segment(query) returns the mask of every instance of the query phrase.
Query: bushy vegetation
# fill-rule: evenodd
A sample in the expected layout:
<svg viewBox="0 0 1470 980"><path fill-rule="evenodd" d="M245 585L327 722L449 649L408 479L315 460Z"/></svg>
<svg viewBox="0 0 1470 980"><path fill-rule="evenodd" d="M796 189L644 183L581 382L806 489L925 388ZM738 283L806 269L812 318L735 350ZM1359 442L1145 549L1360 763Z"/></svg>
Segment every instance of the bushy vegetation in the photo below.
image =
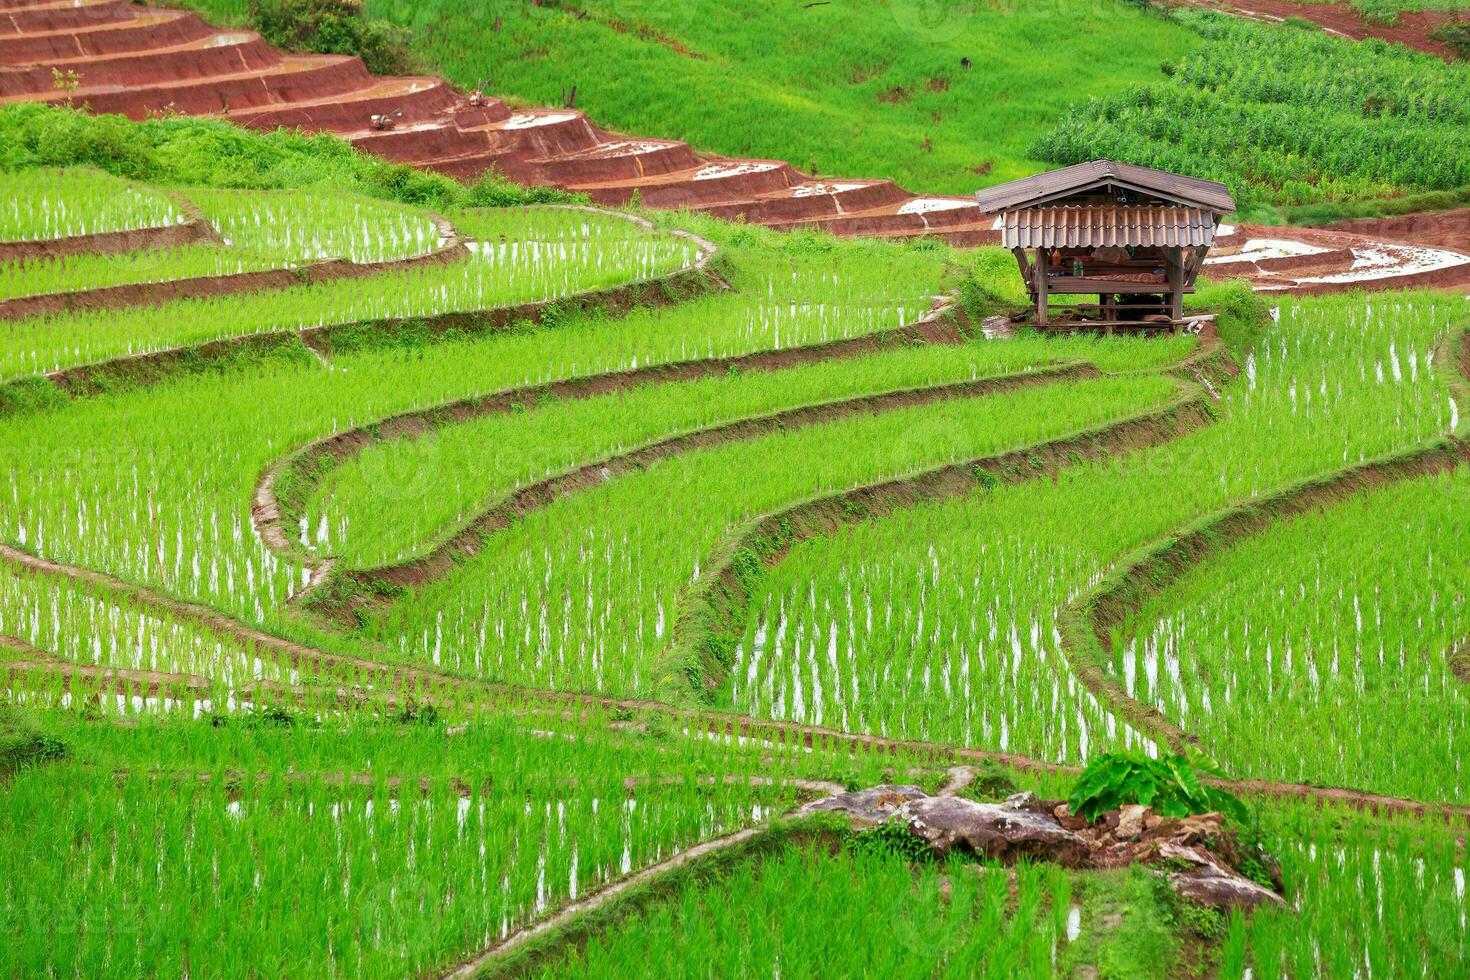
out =
<svg viewBox="0 0 1470 980"><path fill-rule="evenodd" d="M463 206L488 206L575 201L576 197L544 188L519 188L489 174L470 188L441 175L360 153L335 135L284 130L261 134L217 120L169 115L136 123L120 116L96 115L70 108L22 102L0 105L0 172L43 167L90 167L120 177L166 185L264 189L326 187L409 204L446 209Z"/></svg>
<svg viewBox="0 0 1470 980"><path fill-rule="evenodd" d="M418 67L409 50L409 33L385 21L370 19L363 15L362 0L249 0L249 23L269 43L287 51L360 56L369 71L379 75L410 74Z"/></svg>
<svg viewBox="0 0 1470 980"><path fill-rule="evenodd" d="M1437 28L1431 33L1430 37L1447 45L1462 59L1470 59L1470 21L1457 20L1444 24Z"/></svg>

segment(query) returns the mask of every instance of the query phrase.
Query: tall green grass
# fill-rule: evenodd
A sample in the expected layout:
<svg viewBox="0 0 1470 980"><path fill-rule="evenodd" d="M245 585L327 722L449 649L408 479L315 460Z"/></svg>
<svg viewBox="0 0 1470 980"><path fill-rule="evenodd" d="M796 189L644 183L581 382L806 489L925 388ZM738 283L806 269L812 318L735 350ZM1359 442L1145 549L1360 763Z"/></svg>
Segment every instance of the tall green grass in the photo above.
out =
<svg viewBox="0 0 1470 980"><path fill-rule="evenodd" d="M41 168L14 172L0 172L0 241L31 241L166 226L185 221L177 205L164 194L83 166L66 169Z"/></svg>

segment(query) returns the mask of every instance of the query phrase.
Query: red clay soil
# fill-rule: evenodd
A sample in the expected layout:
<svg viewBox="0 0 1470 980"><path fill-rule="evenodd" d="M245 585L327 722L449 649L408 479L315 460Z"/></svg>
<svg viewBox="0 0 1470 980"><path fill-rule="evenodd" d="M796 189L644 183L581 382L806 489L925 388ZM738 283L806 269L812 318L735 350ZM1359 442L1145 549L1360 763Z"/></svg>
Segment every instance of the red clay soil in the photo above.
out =
<svg viewBox="0 0 1470 980"><path fill-rule="evenodd" d="M1334 227L1310 228L1237 225L1228 234L1217 237L1206 272L1221 276L1244 276L1254 287L1300 295L1356 290L1387 290L1428 288L1461 289L1470 287L1470 254L1462 263L1445 268L1418 271L1399 265L1384 266L1373 276L1333 282L1303 282L1299 279L1346 273L1358 256L1375 252L1407 252L1404 246L1464 251L1440 244L1438 239L1453 238L1457 224L1453 217L1441 221L1432 215L1412 215L1397 219L1382 219L1400 235L1410 234L1422 224L1430 240L1395 238ZM1271 258L1254 261L1235 255L1249 239L1290 240L1327 250L1310 255ZM1380 224L1377 219L1360 223L1371 229Z"/></svg>
<svg viewBox="0 0 1470 980"><path fill-rule="evenodd" d="M0 5L0 101L67 102L138 119L164 112L221 116L246 126L272 130L279 126L337 133L368 152L468 180L494 169L522 183L552 185L585 193L598 204L623 205L636 196L647 206L711 210L724 217L789 227L819 225L834 233L902 237L933 235L966 246L999 239L971 198L918 198L888 181L815 180L780 161L732 160L699 155L681 141L633 138L601 130L577 110L513 110L496 98L464 95L439 78L374 78L356 58L327 55L286 56L249 31L217 31L189 12L159 10L114 0L97 0L79 6L47 0L8 0ZM52 70L75 73L77 85L71 92L56 89ZM392 115L391 125L377 129L373 116Z"/></svg>
<svg viewBox="0 0 1470 980"><path fill-rule="evenodd" d="M218 241L218 236L209 224L201 219L175 225L42 240L0 242L0 262L45 259L84 254L115 254L135 251L163 249Z"/></svg>
<svg viewBox="0 0 1470 980"><path fill-rule="evenodd" d="M1331 32L1356 40L1373 38L1396 43L1453 61L1455 54L1448 46L1430 39L1429 35L1452 18L1451 13L1440 11L1412 12L1401 13L1396 24L1390 25L1366 19L1347 3L1309 3L1290 0L1195 0L1194 4L1256 19L1281 20L1292 17L1311 21Z"/></svg>
<svg viewBox="0 0 1470 980"><path fill-rule="evenodd" d="M1340 221L1325 227L1329 229L1377 239L1437 247L1470 253L1470 207L1450 211L1418 213L1389 217Z"/></svg>

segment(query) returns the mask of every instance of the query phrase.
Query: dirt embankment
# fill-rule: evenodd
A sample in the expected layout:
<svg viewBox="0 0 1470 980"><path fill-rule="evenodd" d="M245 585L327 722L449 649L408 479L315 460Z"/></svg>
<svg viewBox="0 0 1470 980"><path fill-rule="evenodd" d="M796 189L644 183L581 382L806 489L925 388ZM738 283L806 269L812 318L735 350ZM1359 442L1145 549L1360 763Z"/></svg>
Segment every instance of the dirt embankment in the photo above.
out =
<svg viewBox="0 0 1470 980"><path fill-rule="evenodd" d="M1012 375L865 396L774 413L699 430L646 445L634 451L593 462L517 490L510 497L476 517L464 529L423 558L402 564L349 573L353 588L347 608L332 608L325 603L314 604L313 610L339 622L351 623L353 610L394 588L417 588L448 575L465 559L477 553L487 535L505 529L531 511L566 496L599 486L609 478L647 468L662 459L733 442L754 439L773 432L793 430L866 414L877 414L949 400L986 397L1033 386L1097 375L1090 366L1077 365Z"/></svg>
<svg viewBox="0 0 1470 980"><path fill-rule="evenodd" d="M303 344L319 357L330 357L336 350L352 350L362 346L393 344L398 337L476 336L527 323L537 324L550 312L623 314L635 307L672 305L711 288L726 288L722 279L709 265L715 246L689 235L701 251L695 264L661 277L577 294L557 300L534 301L512 306L415 318L396 318L230 337L186 347L134 354L56 371L45 376L45 380L73 397L86 397L122 387L135 388L162 383L175 377L219 368L228 361L257 359L286 352ZM1 385L27 384L35 379L23 379Z"/></svg>
<svg viewBox="0 0 1470 980"><path fill-rule="evenodd" d="M1206 393L1199 385L1180 383L1184 393L1167 406L1063 438L1001 454L961 462L902 479L886 481L800 504L756 520L717 555L700 587L676 618L670 654L658 672L660 685L677 700L680 694L704 699L724 682L736 633L744 628L750 600L748 558L753 557L764 569L776 566L796 543L926 502L966 496L988 487L1050 477L1064 468L1171 441L1212 421Z"/></svg>
<svg viewBox="0 0 1470 980"><path fill-rule="evenodd" d="M0 262L41 260L86 254L109 255L136 251L166 249L205 243L217 243L219 239L213 228L202 218L174 225L44 240L0 242Z"/></svg>
<svg viewBox="0 0 1470 980"><path fill-rule="evenodd" d="M967 336L954 318L954 307L946 302L913 324L860 337L800 347L671 363L587 376L514 389L390 417L375 424L343 432L304 447L267 470L258 483L252 500L255 528L269 548L313 565L321 561L298 548L290 530L299 523L301 508L322 474L377 442L426 436L440 427L533 407L544 399L573 400L592 398L638 387L721 376L731 371L772 371L814 363L853 358L908 344L959 343ZM288 473L297 490L293 499L281 499L276 489ZM347 595L327 600L324 609L351 602L351 589ZM478 545L478 534L469 543Z"/></svg>
<svg viewBox="0 0 1470 980"><path fill-rule="evenodd" d="M1346 220L1326 226L1330 230L1346 232L1374 239L1387 240L1409 244L1439 247L1470 254L1470 207L1446 211L1417 213L1389 217Z"/></svg>
<svg viewBox="0 0 1470 980"><path fill-rule="evenodd" d="M0 543L0 561L38 574L86 584L128 600L140 609L186 621L254 649L258 654L303 670L333 672L340 685L367 683L413 694L419 704L440 700L447 705L495 705L512 712L522 705L539 710L560 708L568 718L580 717L588 710L625 712L675 720L689 736L753 740L776 746L887 756L907 755L936 764L963 762L999 764L1019 771L1076 774L1077 768L1024 756L940 743L900 739L679 706L653 700L527 688L469 680L423 669L334 654L258 631L218 612L101 573L41 558ZM1470 826L1470 807L1443 806L1331 788L1259 781L1219 784L1236 790L1296 799L1307 798L1386 813L1441 814L1446 821ZM346 699L363 693L359 687L339 686L337 690Z"/></svg>
<svg viewBox="0 0 1470 980"><path fill-rule="evenodd" d="M1293 2L1289 0L1196 0L1191 4L1260 20L1280 21L1289 18L1308 20L1328 31L1355 40L1374 38L1402 45L1450 60L1455 59L1455 53L1447 45L1429 38L1433 32L1454 18L1450 13L1443 11L1403 12L1392 25L1366 19L1347 3Z"/></svg>
<svg viewBox="0 0 1470 980"><path fill-rule="evenodd" d="M1060 619L1065 646L1072 652L1071 667L1078 677L1099 700L1114 707L1141 731L1159 736L1175 751L1202 747L1198 738L1177 725L1152 706L1129 697L1102 664L1102 652L1111 648L1112 638L1150 598L1161 593L1190 570L1245 539L1267 531L1283 519L1332 506L1352 496L1401 481L1445 472L1470 461L1470 449L1460 442L1417 449L1395 457L1344 470L1219 513L1149 551L1108 578L1098 589L1074 603Z"/></svg>
<svg viewBox="0 0 1470 980"><path fill-rule="evenodd" d="M60 313L123 309L140 306L152 306L184 299L197 299L251 292L282 289L349 278L361 278L414 268L458 261L469 256L467 247L447 221L434 215L444 237L439 247L420 256L372 263L354 263L339 259L320 260L299 267L121 285L20 297L0 302L0 320L15 320ZM180 229L190 228L203 222L174 226ZM197 240L218 240L210 227L210 238ZM149 243L139 248L157 247Z"/></svg>

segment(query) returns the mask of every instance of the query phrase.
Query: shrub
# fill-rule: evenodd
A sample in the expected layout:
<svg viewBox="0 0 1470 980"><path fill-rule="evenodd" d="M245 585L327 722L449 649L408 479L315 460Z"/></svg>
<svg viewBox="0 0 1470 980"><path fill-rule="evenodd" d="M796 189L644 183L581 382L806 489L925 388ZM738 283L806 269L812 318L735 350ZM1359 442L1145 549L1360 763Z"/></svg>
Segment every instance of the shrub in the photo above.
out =
<svg viewBox="0 0 1470 980"><path fill-rule="evenodd" d="M911 832L906 822L894 819L867 830L847 833L845 840L847 847L855 854L875 858L896 859L911 862L921 862L933 860L933 853L926 842Z"/></svg>
<svg viewBox="0 0 1470 980"><path fill-rule="evenodd" d="M1218 767L1204 762L1192 762L1184 755L1169 755L1159 759L1152 759L1140 753L1120 752L1101 755L1094 759L1079 777L1068 800L1072 812L1090 821L1096 820L1099 815L1128 804L1143 804L1165 817L1179 817L1214 811L1222 812L1239 822L1247 820L1247 811L1241 801L1230 793L1200 784L1198 768L1208 775L1219 775Z"/></svg>
<svg viewBox="0 0 1470 980"><path fill-rule="evenodd" d="M1444 43L1461 59L1470 59L1470 21L1455 21L1445 23L1430 34L1431 39Z"/></svg>
<svg viewBox="0 0 1470 980"><path fill-rule="evenodd" d="M415 71L415 61L409 52L407 31L385 21L364 17L361 0L251 0L250 17L252 25L268 43L293 52L352 55L359 56L371 73L383 75L406 74Z"/></svg>

